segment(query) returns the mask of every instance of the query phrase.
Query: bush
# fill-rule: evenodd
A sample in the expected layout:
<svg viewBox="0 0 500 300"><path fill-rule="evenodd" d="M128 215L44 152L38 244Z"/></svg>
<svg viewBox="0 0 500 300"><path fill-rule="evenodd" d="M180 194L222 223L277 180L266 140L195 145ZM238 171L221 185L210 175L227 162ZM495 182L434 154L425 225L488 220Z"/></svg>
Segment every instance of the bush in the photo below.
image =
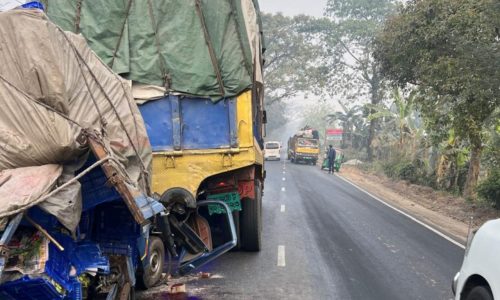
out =
<svg viewBox="0 0 500 300"><path fill-rule="evenodd" d="M478 196L483 199L492 204L498 209L500 209L500 169L494 169L489 175L486 179L479 184L477 188Z"/></svg>
<svg viewBox="0 0 500 300"><path fill-rule="evenodd" d="M415 164L411 162L403 162L398 166L397 173L398 178L409 181L409 182L414 183L418 182L419 176L419 172L417 166L413 165Z"/></svg>
<svg viewBox="0 0 500 300"><path fill-rule="evenodd" d="M395 179L399 179L408 181L412 183L423 183L426 177L425 170L422 162L418 160L411 161L407 160L400 160L397 159L390 161L383 164L383 169L385 174L389 177Z"/></svg>

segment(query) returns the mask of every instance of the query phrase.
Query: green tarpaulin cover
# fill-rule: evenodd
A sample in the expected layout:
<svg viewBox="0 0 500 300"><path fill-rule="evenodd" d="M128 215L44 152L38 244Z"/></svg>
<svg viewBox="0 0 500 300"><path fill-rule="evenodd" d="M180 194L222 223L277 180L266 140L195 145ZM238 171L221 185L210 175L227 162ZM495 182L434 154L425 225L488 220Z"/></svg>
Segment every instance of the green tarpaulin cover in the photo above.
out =
<svg viewBox="0 0 500 300"><path fill-rule="evenodd" d="M167 91L212 98L216 99L235 96L251 86L254 80L262 81L261 68L261 37L260 20L256 0L115 0L99 1L77 0L44 0L46 12L50 19L65 30L80 33L87 39L89 45L106 64L125 78L139 83L165 87Z"/></svg>

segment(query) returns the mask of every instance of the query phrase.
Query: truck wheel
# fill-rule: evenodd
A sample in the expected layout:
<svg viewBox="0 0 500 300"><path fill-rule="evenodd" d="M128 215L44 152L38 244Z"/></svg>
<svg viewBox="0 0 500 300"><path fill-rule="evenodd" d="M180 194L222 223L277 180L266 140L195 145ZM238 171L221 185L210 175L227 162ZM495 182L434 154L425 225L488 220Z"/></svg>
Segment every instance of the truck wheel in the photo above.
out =
<svg viewBox="0 0 500 300"><path fill-rule="evenodd" d="M493 300L493 298L490 289L486 286L477 286L470 290L465 299L466 300Z"/></svg>
<svg viewBox="0 0 500 300"><path fill-rule="evenodd" d="M137 283L140 288L144 289L148 289L156 285L160 281L163 271L164 264L165 262L164 257L165 251L163 242L160 238L155 236L151 236L149 240L149 265L146 270L142 270L139 275L137 279Z"/></svg>
<svg viewBox="0 0 500 300"><path fill-rule="evenodd" d="M241 246L243 250L250 251L260 251L261 247L262 216L262 195L261 191L260 182L256 181L255 188L255 199L248 198L242 199L242 210L240 213L240 228Z"/></svg>

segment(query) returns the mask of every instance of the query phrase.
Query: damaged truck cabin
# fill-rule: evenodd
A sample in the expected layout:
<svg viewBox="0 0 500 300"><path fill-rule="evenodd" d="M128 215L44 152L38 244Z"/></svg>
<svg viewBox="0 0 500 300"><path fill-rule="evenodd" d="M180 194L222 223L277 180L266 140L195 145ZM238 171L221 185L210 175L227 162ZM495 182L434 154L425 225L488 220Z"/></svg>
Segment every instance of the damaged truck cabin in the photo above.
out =
<svg viewBox="0 0 500 300"><path fill-rule="evenodd" d="M202 201L223 201L231 207L235 221L238 246L247 251L258 251L261 246L261 202L264 178L263 157L263 124L266 116L263 110L262 35L257 0L200 0L128 1L116 0L93 2L46 0L46 12L50 19L64 29L82 34L99 57L118 74L132 82L133 94L144 119L153 150L152 173L152 191L158 194L166 207L177 207L181 210L192 211ZM201 216L192 222L208 225L202 238L208 241L210 248L222 244L231 235L223 211L212 205L199 209ZM167 249L173 247L166 242Z"/></svg>
<svg viewBox="0 0 500 300"><path fill-rule="evenodd" d="M101 293L109 294L108 299L127 299L134 290L136 269L147 266L147 247L153 218L164 211L163 205L151 197L149 188L152 153L145 126L127 83L105 66L90 49L83 38L62 30L50 22L42 10L17 8L0 13L0 181L0 299L85 299Z"/></svg>

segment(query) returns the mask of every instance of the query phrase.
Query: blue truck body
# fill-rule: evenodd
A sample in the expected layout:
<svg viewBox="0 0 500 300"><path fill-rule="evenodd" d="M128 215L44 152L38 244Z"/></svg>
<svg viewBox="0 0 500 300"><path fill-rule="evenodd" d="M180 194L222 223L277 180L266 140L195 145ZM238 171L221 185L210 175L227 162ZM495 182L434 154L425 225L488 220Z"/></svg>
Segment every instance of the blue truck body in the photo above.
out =
<svg viewBox="0 0 500 300"><path fill-rule="evenodd" d="M237 144L236 103L235 99L224 99L214 103L209 99L202 98L184 97L171 95L161 99L149 101L139 106L141 112L144 120L153 151L164 151L198 149L207 149L228 148Z"/></svg>

